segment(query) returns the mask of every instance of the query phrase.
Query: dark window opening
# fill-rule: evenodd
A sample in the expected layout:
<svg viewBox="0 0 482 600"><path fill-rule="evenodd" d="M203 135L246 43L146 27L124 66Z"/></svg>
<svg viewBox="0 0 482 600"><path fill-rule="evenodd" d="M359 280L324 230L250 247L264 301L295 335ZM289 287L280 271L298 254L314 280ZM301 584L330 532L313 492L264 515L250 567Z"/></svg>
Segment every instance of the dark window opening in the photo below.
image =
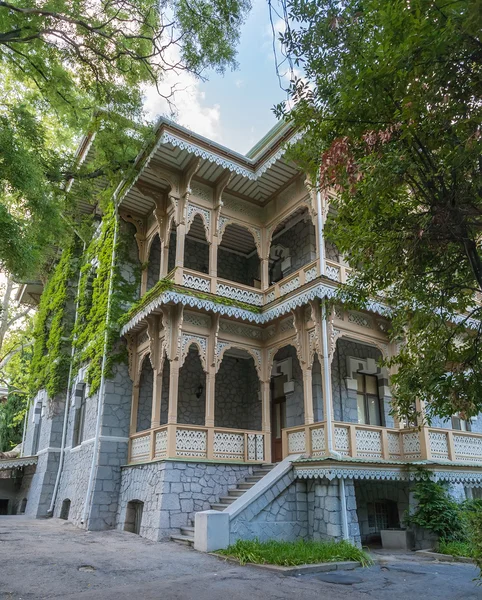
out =
<svg viewBox="0 0 482 600"><path fill-rule="evenodd" d="M144 503L137 500L129 501L127 505L126 517L125 521L124 530L131 533L139 534L141 525Z"/></svg>
<svg viewBox="0 0 482 600"><path fill-rule="evenodd" d="M85 419L86 407L86 388L85 384L77 385L75 394L76 398L76 408L74 420L74 424L73 441L72 446L74 447L80 445L84 438Z"/></svg>
<svg viewBox="0 0 482 600"><path fill-rule="evenodd" d="M70 511L71 504L71 500L69 499L65 499L62 504L60 515L60 519L67 520L68 520Z"/></svg>

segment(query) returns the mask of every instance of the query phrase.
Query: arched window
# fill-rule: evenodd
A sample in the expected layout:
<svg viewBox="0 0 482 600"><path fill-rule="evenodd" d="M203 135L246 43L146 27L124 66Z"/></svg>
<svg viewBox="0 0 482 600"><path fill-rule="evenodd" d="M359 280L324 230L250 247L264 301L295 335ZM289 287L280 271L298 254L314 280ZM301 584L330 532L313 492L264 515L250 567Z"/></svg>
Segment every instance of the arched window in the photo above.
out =
<svg viewBox="0 0 482 600"><path fill-rule="evenodd" d="M201 425L205 425L206 385L206 376L199 356L198 347L192 344L179 373L178 411L177 422L182 424Z"/></svg>
<svg viewBox="0 0 482 600"><path fill-rule="evenodd" d="M136 431L138 432L150 429L151 425L152 402L153 390L153 369L149 358L147 355L143 361L139 384L139 392L137 414L137 426Z"/></svg>

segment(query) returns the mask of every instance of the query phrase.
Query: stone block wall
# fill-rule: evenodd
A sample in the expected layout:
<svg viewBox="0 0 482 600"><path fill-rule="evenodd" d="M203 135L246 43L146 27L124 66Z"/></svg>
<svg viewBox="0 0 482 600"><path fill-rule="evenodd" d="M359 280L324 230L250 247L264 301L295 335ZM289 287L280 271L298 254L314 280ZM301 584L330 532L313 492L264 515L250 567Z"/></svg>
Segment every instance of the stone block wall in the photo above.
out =
<svg viewBox="0 0 482 600"><path fill-rule="evenodd" d="M139 392L137 416L137 426L136 431L138 432L150 429L151 423L152 404L153 384L153 370L149 357L146 357L143 362L141 374L139 382Z"/></svg>
<svg viewBox="0 0 482 600"><path fill-rule="evenodd" d="M187 355L184 363L179 372L178 397L178 423L185 424L199 425L203 426L205 422L206 392L206 378L197 349L190 349ZM168 405L166 401L166 410ZM196 395L200 393L199 397Z"/></svg>
<svg viewBox="0 0 482 600"><path fill-rule="evenodd" d="M216 376L215 385L215 427L221 427L257 430L261 430L261 403L259 382L252 358L246 359L225 355Z"/></svg>
<svg viewBox="0 0 482 600"><path fill-rule="evenodd" d="M341 513L340 487L339 480L316 479L307 482L308 519L310 535L314 541L333 540L339 541L343 539L343 533ZM348 526L348 531L351 541L358 546L361 542L357 510L357 502L355 494L355 488L353 480L346 479L345 484L345 490Z"/></svg>
<svg viewBox="0 0 482 600"><path fill-rule="evenodd" d="M202 242L187 236L185 239L184 267L190 269L203 273L209 273L209 246L207 242Z"/></svg>
<svg viewBox="0 0 482 600"><path fill-rule="evenodd" d="M335 421L342 421L354 423L358 423L357 404L357 397L356 390L351 390L347 388L346 381L347 376L351 378L352 374L348 374L347 369L347 357L354 357L362 359L370 358L377 361L382 357L381 353L377 348L343 339L338 339L336 349L332 363L332 390L334 417ZM387 397L383 398L380 392L380 399L382 411L382 425L388 427L394 427L393 417L389 414L391 409L391 398ZM388 386L388 381L379 376L379 390L383 390L383 386Z"/></svg>
<svg viewBox="0 0 482 600"><path fill-rule="evenodd" d="M273 245L280 245L289 250L289 255L291 259L291 267L283 271L282 276L285 277L312 261L316 259L316 237L315 228L310 218L306 214L306 220L302 220L282 234L273 240ZM277 274L273 273L274 277Z"/></svg>
<svg viewBox="0 0 482 600"><path fill-rule="evenodd" d="M144 502L140 535L154 541L159 541L179 532L180 527L189 525L196 512L209 509L211 504L216 502L239 482L252 473L253 468L248 465L210 464L198 462L164 461L140 465L123 467L117 513L117 529L124 530L128 502L134 500Z"/></svg>
<svg viewBox="0 0 482 600"><path fill-rule="evenodd" d="M220 278L246 285L253 286L253 282L260 279L260 263L259 258L256 252L251 256L247 257L236 254L225 249L220 246L218 249L218 253L217 276Z"/></svg>
<svg viewBox="0 0 482 600"><path fill-rule="evenodd" d="M295 481L293 469L282 477L264 493L251 503L230 521L230 544L234 544L237 539L253 539L257 538L261 541L267 541L273 539L281 541L289 541L308 537L308 510L306 488L306 483L301 481Z"/></svg>
<svg viewBox="0 0 482 600"><path fill-rule="evenodd" d="M156 235L151 245L148 262L147 269L147 290L149 290L155 286L159 280L160 276L161 250L161 246L160 239L158 235Z"/></svg>

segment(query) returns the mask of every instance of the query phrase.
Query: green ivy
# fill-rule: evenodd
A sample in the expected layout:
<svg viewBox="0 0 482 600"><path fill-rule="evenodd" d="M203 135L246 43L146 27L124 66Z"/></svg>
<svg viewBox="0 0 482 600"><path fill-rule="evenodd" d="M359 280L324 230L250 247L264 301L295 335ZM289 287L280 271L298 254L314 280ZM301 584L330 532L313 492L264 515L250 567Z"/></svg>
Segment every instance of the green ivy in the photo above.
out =
<svg viewBox="0 0 482 600"><path fill-rule="evenodd" d="M75 246L73 242L70 247L64 250L59 261L46 285L41 298L37 314L35 319L33 336L35 340L31 365L30 390L33 395L40 389L45 388L51 398L64 389L67 384L70 356L69 338L71 331L72 319L68 312L75 295L72 285L77 262Z"/></svg>
<svg viewBox="0 0 482 600"><path fill-rule="evenodd" d="M115 249L116 263L113 272L112 292L109 319L107 323L112 257L114 249L114 242L116 222L116 216L113 203L106 210L102 222L99 235L94 237L84 254L84 264L81 271L79 302L77 321L74 331L73 343L76 350L74 366L76 370L83 364L87 363L86 379L92 394L98 390L102 377L102 361L105 350L107 352L106 377L111 375L114 364L121 362L126 358L125 347L115 343L119 341L119 319L136 296L140 278L140 268L135 266L135 261L129 258L127 241L124 236L118 235ZM129 282L122 274L120 266L130 262L135 277ZM89 281L94 273L92 290L89 290ZM94 260L98 266L94 268Z"/></svg>

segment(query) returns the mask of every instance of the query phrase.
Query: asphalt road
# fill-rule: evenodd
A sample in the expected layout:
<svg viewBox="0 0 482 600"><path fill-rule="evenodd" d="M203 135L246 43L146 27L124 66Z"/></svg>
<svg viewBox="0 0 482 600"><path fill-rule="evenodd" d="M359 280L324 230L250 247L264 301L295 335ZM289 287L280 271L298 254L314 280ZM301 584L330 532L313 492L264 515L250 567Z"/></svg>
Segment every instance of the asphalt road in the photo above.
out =
<svg viewBox="0 0 482 600"><path fill-rule="evenodd" d="M482 588L474 584L476 570L472 565L430 562L416 559L411 555L384 556L381 563L368 569L294 577L285 577L252 567L241 567L173 543L154 543L125 532L86 532L60 520L30 520L23 517L0 517L0 600L24 600L52 598L66 600L96 599L109 600L242 600L264 599L349 600L359 599L390 600L446 599L482 600Z"/></svg>

